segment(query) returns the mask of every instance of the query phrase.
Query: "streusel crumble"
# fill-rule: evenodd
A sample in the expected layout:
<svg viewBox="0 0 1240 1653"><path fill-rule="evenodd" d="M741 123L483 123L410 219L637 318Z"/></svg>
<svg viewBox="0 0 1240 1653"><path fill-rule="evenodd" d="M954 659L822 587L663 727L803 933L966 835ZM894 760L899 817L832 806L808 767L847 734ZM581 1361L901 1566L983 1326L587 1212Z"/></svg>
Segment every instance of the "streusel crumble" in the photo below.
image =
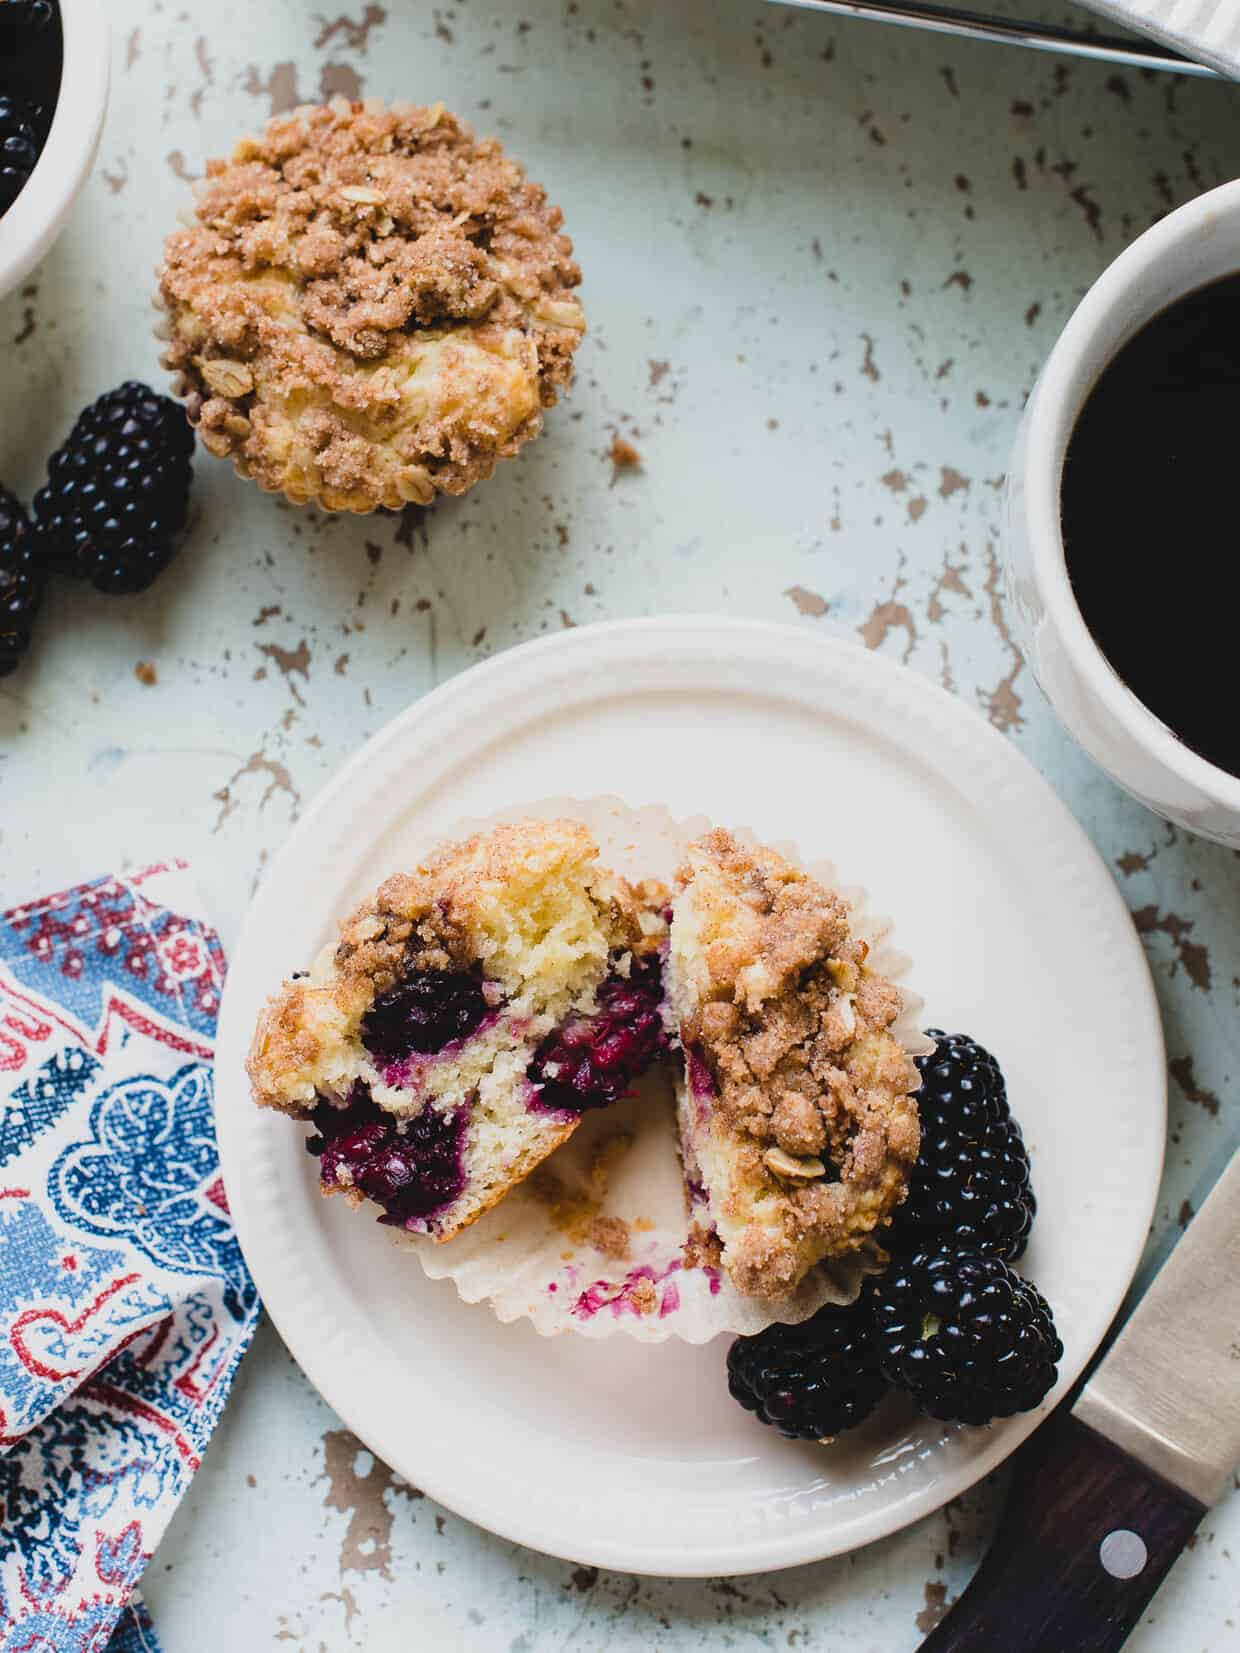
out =
<svg viewBox="0 0 1240 1653"><path fill-rule="evenodd" d="M168 238L159 284L170 340L164 357L206 446L268 489L330 509L363 512L462 493L540 432L543 411L569 383L585 317L573 290L581 279L559 211L493 139L480 139L443 107L392 106L336 100L274 119L261 136L239 142L230 161L212 160L197 191L194 220Z"/></svg>

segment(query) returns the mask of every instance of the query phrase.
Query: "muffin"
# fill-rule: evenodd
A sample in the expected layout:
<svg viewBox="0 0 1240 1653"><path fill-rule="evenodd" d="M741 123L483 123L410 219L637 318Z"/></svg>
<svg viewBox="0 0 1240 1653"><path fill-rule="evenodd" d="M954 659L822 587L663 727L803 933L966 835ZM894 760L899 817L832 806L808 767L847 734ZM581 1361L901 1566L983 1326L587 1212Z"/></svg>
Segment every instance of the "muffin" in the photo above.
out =
<svg viewBox="0 0 1240 1653"><path fill-rule="evenodd" d="M391 877L342 924L339 943L327 948L309 973L288 981L260 1016L247 1064L255 1102L314 1123L308 1147L319 1159L321 1188L381 1206L380 1221L443 1242L477 1219L574 1132L585 1110L613 1103L667 1046L660 1009L664 887L630 885L599 865L597 847L587 828L568 820L528 821L498 827L441 849L411 872Z"/></svg>
<svg viewBox="0 0 1240 1653"><path fill-rule="evenodd" d="M678 1082L678 1125L694 1227L690 1247L697 1260L716 1256L738 1291L766 1297L787 1296L819 1261L862 1251L904 1196L919 1146L915 1067L891 1029L902 1008L898 989L866 966L867 944L852 934L845 900L771 849L746 844L729 832L716 829L693 843L677 876L666 976L669 1007L685 1054Z"/></svg>
<svg viewBox="0 0 1240 1653"><path fill-rule="evenodd" d="M273 119L260 137L241 140L229 161L213 160L197 189L193 218L167 239L158 290L168 344L163 358L206 447L270 490L333 510L364 513L464 492L540 432L543 414L572 377L572 357L584 331L584 315L573 290L581 279L559 211L493 139L480 139L439 104L427 108L336 100Z"/></svg>

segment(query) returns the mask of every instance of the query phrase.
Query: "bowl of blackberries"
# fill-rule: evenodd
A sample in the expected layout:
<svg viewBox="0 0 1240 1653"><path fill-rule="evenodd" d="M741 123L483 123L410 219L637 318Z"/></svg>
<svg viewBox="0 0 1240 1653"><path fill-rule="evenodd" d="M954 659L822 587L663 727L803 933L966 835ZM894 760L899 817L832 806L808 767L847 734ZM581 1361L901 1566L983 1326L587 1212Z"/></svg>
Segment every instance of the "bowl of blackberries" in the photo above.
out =
<svg viewBox="0 0 1240 1653"><path fill-rule="evenodd" d="M85 180L96 152L107 100L110 40L103 0L0 0L0 297L16 288L57 237Z"/></svg>
<svg viewBox="0 0 1240 1653"><path fill-rule="evenodd" d="M945 1422L980 1425L1038 1408L1054 1386L1063 1350L1047 1300L1013 1267L1025 1253L1036 1210L1026 1144L1008 1103L1005 1081L995 1057L969 1036L930 1029L936 1051L919 1059L922 1145L906 1198L882 1238L887 1267L867 1278L854 1304L827 1306L801 1325L774 1324L755 1336L736 1339L728 1353L728 1382L733 1397L759 1421L787 1437L826 1443L867 1420L893 1392L905 1395L922 1412Z"/></svg>

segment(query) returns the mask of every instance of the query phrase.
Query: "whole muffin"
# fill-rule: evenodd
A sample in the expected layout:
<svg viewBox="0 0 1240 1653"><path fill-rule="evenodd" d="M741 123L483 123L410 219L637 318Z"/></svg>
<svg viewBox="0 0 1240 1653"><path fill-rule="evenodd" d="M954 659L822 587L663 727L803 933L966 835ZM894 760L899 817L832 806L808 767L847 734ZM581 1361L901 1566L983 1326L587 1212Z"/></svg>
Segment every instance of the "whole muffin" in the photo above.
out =
<svg viewBox="0 0 1240 1653"><path fill-rule="evenodd" d="M163 358L208 449L294 502L364 513L464 492L540 432L543 411L568 384L585 317L573 291L581 279L559 211L493 139L480 139L444 108L334 101L271 120L262 137L242 139L229 161L210 161L188 226L168 237L159 281L168 345Z"/></svg>

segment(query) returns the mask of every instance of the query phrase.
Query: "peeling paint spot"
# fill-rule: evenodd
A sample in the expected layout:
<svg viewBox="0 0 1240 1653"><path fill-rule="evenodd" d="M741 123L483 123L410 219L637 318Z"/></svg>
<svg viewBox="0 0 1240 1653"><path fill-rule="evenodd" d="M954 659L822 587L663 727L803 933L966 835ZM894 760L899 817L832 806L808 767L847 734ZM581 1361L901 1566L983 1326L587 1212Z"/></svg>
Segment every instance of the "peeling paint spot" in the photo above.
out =
<svg viewBox="0 0 1240 1653"><path fill-rule="evenodd" d="M262 643L257 645L259 652L270 658L285 679L296 701L304 706L304 699L293 679L296 674L308 683L310 666L312 658L308 643L303 637L295 650L288 650L275 643Z"/></svg>
<svg viewBox="0 0 1240 1653"><path fill-rule="evenodd" d="M386 22L387 12L381 4L367 4L361 18L354 20L343 14L330 21L320 17L321 28L313 44L315 50L320 50L328 44L338 35L343 37L342 43L348 48L363 51L367 49L371 32Z"/></svg>
<svg viewBox="0 0 1240 1653"><path fill-rule="evenodd" d="M1217 1117L1220 1110L1220 1102L1218 1096L1198 1082L1195 1075L1193 1059L1189 1054L1169 1061L1169 1069L1174 1079L1188 1101L1203 1108L1213 1117Z"/></svg>
<svg viewBox="0 0 1240 1653"><path fill-rule="evenodd" d="M347 64L333 62L323 66L319 78L319 93L321 102L328 102L333 96L342 96L354 102L363 96L364 84L362 78L353 67Z"/></svg>
<svg viewBox="0 0 1240 1653"><path fill-rule="evenodd" d="M300 93L296 66L291 60L275 64L266 80L262 78L256 65L248 65L245 69L242 82L242 91L255 98L266 96L269 101L269 113L273 116L290 111L306 101Z"/></svg>
<svg viewBox="0 0 1240 1653"><path fill-rule="evenodd" d="M883 485L893 492L898 493L906 491L909 485L907 475L900 469L894 468L883 474L880 479Z"/></svg>
<svg viewBox="0 0 1240 1653"><path fill-rule="evenodd" d="M324 1469L318 1479L327 1479L328 1485L323 1507L350 1517L341 1542L339 1561L341 1573L378 1571L384 1579L391 1580L391 1536L394 1517L385 1497L388 1492L402 1492L413 1500L423 1497L420 1491L396 1477L392 1470L373 1456L349 1430L337 1428L323 1435ZM364 1474L359 1469L359 1462L370 1460Z"/></svg>
<svg viewBox="0 0 1240 1653"><path fill-rule="evenodd" d="M1153 859L1153 851L1144 854L1136 851L1126 851L1117 858L1116 864L1122 875L1128 877L1148 869Z"/></svg>
<svg viewBox="0 0 1240 1653"><path fill-rule="evenodd" d="M941 498L947 499L957 492L970 489L970 479L953 467L944 465L941 469L941 479L938 492Z"/></svg>
<svg viewBox="0 0 1240 1653"><path fill-rule="evenodd" d="M897 600L907 583L903 573L903 559L901 559L901 572L897 574L890 598L877 604L858 630L867 648L876 650L882 647L892 630L904 630L908 640L901 658L906 664L909 659L918 639L916 624L911 611L906 604Z"/></svg>
<svg viewBox="0 0 1240 1653"><path fill-rule="evenodd" d="M1024 726L1023 701L1014 685L1024 666L1023 657L1010 632L1006 618L1000 587L1001 581L999 561L993 544L987 544L986 551L988 572L984 590L989 600L991 622L1001 642L1009 652L1012 662L1011 668L992 691L979 691L989 719L996 728L1005 734Z"/></svg>
<svg viewBox="0 0 1240 1653"><path fill-rule="evenodd" d="M101 168L102 175L109 188L110 192L114 195L118 194L125 188L128 181L128 169L127 162L121 157L117 162L115 171L110 171L105 167Z"/></svg>
<svg viewBox="0 0 1240 1653"><path fill-rule="evenodd" d="M793 585L785 590L784 595L791 599L799 613L806 616L817 618L824 616L828 610L829 604L821 595L800 585Z"/></svg>
<svg viewBox="0 0 1240 1653"><path fill-rule="evenodd" d="M924 495L918 495L907 502L906 508L908 522L913 525L920 521L927 508L928 502Z"/></svg>
<svg viewBox="0 0 1240 1653"><path fill-rule="evenodd" d="M944 288L952 286L957 286L967 294L973 285L973 279L970 273L962 269L953 272L943 283Z"/></svg>
<svg viewBox="0 0 1240 1653"><path fill-rule="evenodd" d="M1208 950L1205 946L1188 940L1194 927L1194 922L1174 913L1163 915L1156 906L1149 905L1135 911L1132 916L1138 933L1145 936L1161 933L1167 935L1172 942L1178 959L1193 985L1202 991L1209 991L1212 979L1212 969Z"/></svg>
<svg viewBox="0 0 1240 1653"><path fill-rule="evenodd" d="M670 365L668 361L651 359L648 364L649 368L649 388L656 388L669 371Z"/></svg>
<svg viewBox="0 0 1240 1653"><path fill-rule="evenodd" d="M872 381L877 382L882 378L874 358L874 342L872 336L868 333L863 332L860 336L864 344L864 354L861 369L862 374Z"/></svg>
<svg viewBox="0 0 1240 1653"><path fill-rule="evenodd" d="M167 165L177 178L186 183L194 183L198 176L190 170L183 152L179 149L175 149L167 153L165 159Z"/></svg>
<svg viewBox="0 0 1240 1653"><path fill-rule="evenodd" d="M918 1631L924 1635L929 1633L941 1622L947 1611L947 1586L940 1581L928 1580L924 1586L924 1607L915 1615L915 1623Z"/></svg>
<svg viewBox="0 0 1240 1653"><path fill-rule="evenodd" d="M222 806L212 830L216 834L237 807L239 801L235 795L235 788L244 777L251 774L266 774L268 782L256 808L261 811L272 797L281 791L291 799L290 818L295 820L300 811L301 797L285 764L269 758L264 750L252 754L245 762L212 797Z"/></svg>
<svg viewBox="0 0 1240 1653"><path fill-rule="evenodd" d="M970 598L972 593L964 578L965 563L952 564L949 557L945 555L941 572L930 594L927 606L927 617L933 623L938 624L943 620L947 612L942 600L944 593L949 592Z"/></svg>

